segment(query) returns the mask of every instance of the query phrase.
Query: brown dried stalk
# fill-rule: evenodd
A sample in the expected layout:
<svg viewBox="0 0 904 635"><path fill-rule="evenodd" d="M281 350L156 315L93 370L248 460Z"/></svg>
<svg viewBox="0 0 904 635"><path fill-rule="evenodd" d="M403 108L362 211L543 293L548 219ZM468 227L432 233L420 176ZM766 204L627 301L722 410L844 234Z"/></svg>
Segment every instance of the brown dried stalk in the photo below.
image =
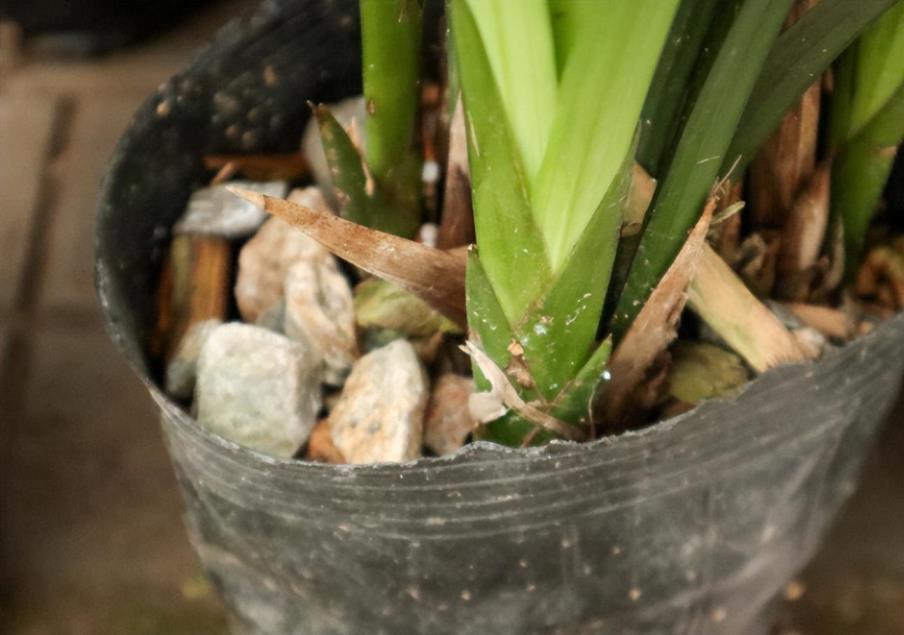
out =
<svg viewBox="0 0 904 635"><path fill-rule="evenodd" d="M757 372L762 372L780 364L803 361L808 358L793 335L770 310L755 297L742 281L715 251L706 244L702 251L695 276L688 288L688 303L690 308Z"/></svg>
<svg viewBox="0 0 904 635"><path fill-rule="evenodd" d="M460 326L466 329L465 289L466 250L443 250L430 247L417 242L355 224L330 213L231 186L229 191L293 225L343 259L380 278L394 283L422 299Z"/></svg>
<svg viewBox="0 0 904 635"><path fill-rule="evenodd" d="M641 165L635 162L632 167L631 182L621 230L621 237L627 237L636 236L641 232L646 214L655 191L657 183L655 179L651 177Z"/></svg>
<svg viewBox="0 0 904 635"><path fill-rule="evenodd" d="M817 272L815 268L820 258L825 240L829 219L829 202L831 166L829 162L823 162L817 167L809 181L798 196L786 219L776 266L778 277L777 292L784 298L794 300L803 300L808 296L812 282Z"/></svg>
<svg viewBox="0 0 904 635"><path fill-rule="evenodd" d="M158 319L155 335L155 352L169 359L191 325L205 320L225 318L229 299L230 245L228 240L219 237L186 234L175 236L172 240L169 259L162 274L158 295Z"/></svg>
<svg viewBox="0 0 904 635"><path fill-rule="evenodd" d="M786 308L796 317L809 327L814 329L827 336L844 340L849 340L856 334L857 325L852 316L843 311L824 306L798 302L789 302L782 305Z"/></svg>
<svg viewBox="0 0 904 635"><path fill-rule="evenodd" d="M632 405L632 397L637 387L643 382L645 374L656 359L676 337L676 327L687 299L686 290L694 274L718 199L711 195L699 220L673 263L654 290L611 357L608 367L611 379L604 387L600 396L605 420L611 423L621 422Z"/></svg>
<svg viewBox="0 0 904 635"><path fill-rule="evenodd" d="M806 91L797 105L785 115L778 129L762 147L750 165L749 174L749 194L754 222L757 227L781 229L784 225L784 219L802 185L808 181L814 169L820 110L820 81L816 80ZM783 28L791 26L809 9L816 4L818 0L796 0Z"/></svg>
<svg viewBox="0 0 904 635"><path fill-rule="evenodd" d="M247 179L264 181L271 180L284 180L293 181L305 176L309 173L309 167L303 155L298 152L278 154L247 154L225 155L208 155L203 158L204 167L210 170L219 170L227 165L232 164L236 173L240 173Z"/></svg>
<svg viewBox="0 0 904 635"><path fill-rule="evenodd" d="M437 239L437 246L442 249L447 249L473 243L475 239L474 222L472 208L466 132L464 110L460 95L449 129L449 148L446 172L446 180L442 214Z"/></svg>

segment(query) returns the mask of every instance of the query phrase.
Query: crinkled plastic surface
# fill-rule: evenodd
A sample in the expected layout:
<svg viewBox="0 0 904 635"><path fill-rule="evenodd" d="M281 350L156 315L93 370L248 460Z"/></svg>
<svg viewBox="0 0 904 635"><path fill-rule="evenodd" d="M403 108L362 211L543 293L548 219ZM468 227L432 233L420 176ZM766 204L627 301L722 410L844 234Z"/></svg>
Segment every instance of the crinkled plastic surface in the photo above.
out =
<svg viewBox="0 0 904 635"><path fill-rule="evenodd" d="M186 520L191 539L233 617L236 632L264 635L319 634L565 633L758 633L769 628L770 607L788 579L806 563L842 502L852 491L863 458L898 389L904 363L904 319L900 316L844 349L832 350L818 363L780 368L757 379L733 399L707 403L687 414L637 432L582 445L558 442L542 449L511 450L484 443L473 444L453 456L401 465L335 466L272 459L243 449L206 431L163 395L149 372L142 348L153 320L153 292L169 230L202 175L201 156L209 152L285 150L296 146L307 114L305 100L332 101L359 91L357 11L354 0L289 0L265 5L254 19L230 26L184 73L172 79L140 109L114 157L101 202L98 235L98 287L110 334L151 390L161 410L164 431L186 503Z"/></svg>

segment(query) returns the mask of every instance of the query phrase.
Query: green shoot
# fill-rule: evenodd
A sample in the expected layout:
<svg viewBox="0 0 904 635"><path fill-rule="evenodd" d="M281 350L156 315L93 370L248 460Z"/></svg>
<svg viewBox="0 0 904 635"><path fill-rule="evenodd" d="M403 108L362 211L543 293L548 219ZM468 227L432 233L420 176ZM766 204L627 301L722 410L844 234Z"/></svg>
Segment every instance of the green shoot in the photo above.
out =
<svg viewBox="0 0 904 635"><path fill-rule="evenodd" d="M419 93L420 55L422 9L420 0L360 0L362 40L364 94L366 101L366 162L371 174L389 203L403 210L416 210L419 204L420 164L415 148L415 139Z"/></svg>
<svg viewBox="0 0 904 635"><path fill-rule="evenodd" d="M904 4L900 4L882 16L846 53L838 65L836 91L834 95L831 128L832 144L837 153L832 167L832 214L842 222L844 229L846 269L849 278L855 274L863 252L867 229L891 169L897 147L904 137Z"/></svg>
<svg viewBox="0 0 904 635"><path fill-rule="evenodd" d="M611 271L633 157L635 132L643 104L678 1L642 0L629 6L614 0L579 3L582 19L556 25L555 37L568 37L567 47L556 43L545 3L517 4L496 0L451 0L450 9L458 67L469 126L470 158L478 250L469 260L467 285L469 322L487 355L501 368L523 363L529 373L529 383L521 386L526 396L547 402L551 413L562 403L561 416L574 423L586 418L586 408L575 406L571 396L579 387L592 393L608 358L608 343L599 349L596 337L607 281ZM487 426L485 436L504 442L518 442L535 427L511 414ZM503 97L515 85L519 95L553 97L539 100L531 118L517 111L532 104ZM546 52L548 64L514 64L510 61L530 59L536 41ZM558 84L551 51L567 51ZM538 171L533 171L538 153L541 158Z"/></svg>

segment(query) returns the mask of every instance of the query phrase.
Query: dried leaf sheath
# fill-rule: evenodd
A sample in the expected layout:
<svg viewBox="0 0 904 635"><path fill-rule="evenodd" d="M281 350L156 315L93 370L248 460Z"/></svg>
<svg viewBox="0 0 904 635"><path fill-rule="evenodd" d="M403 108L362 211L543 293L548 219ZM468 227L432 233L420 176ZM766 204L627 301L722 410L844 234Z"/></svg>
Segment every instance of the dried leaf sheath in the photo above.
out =
<svg viewBox="0 0 904 635"><path fill-rule="evenodd" d="M443 251L419 243L352 223L327 212L317 211L308 207L237 188L230 188L231 192L297 227L340 257L378 277L392 282L418 296L462 327L466 327L465 300L464 290L466 255L464 250Z"/></svg>

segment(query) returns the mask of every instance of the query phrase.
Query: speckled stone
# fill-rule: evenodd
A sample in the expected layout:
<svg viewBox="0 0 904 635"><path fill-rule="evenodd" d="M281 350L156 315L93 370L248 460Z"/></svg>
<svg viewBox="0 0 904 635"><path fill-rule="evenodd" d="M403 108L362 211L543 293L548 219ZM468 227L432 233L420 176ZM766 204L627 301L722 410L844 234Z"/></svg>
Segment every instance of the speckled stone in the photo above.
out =
<svg viewBox="0 0 904 635"><path fill-rule="evenodd" d="M414 459L421 455L423 420L429 389L427 379L413 348L406 340L397 340L360 358L354 365L345 385L342 395L330 414L330 428L334 444L349 463L401 462Z"/></svg>
<svg viewBox="0 0 904 635"><path fill-rule="evenodd" d="M195 384L197 368L197 362L204 344L212 331L223 323L219 320L205 320L192 325L184 335L172 359L167 366L165 378L166 392L177 399L188 399L192 396Z"/></svg>
<svg viewBox="0 0 904 635"><path fill-rule="evenodd" d="M219 184L197 190L192 194L183 217L175 224L173 231L177 234L197 234L217 236L230 239L243 238L252 235L267 219L267 214L256 206L228 191L227 186L234 186L280 198L286 195L287 187L286 182L277 182L232 181L227 184Z"/></svg>
<svg viewBox="0 0 904 635"><path fill-rule="evenodd" d="M354 304L350 285L333 257L319 259L301 260L289 268L284 285L286 307L283 326L285 334L292 339L310 343L324 361L324 383L336 386L342 385L358 353L355 326Z"/></svg>
<svg viewBox="0 0 904 635"><path fill-rule="evenodd" d="M235 294L240 313L245 321L253 323L265 312L279 302L284 292L284 284L288 270L299 261L315 261L332 258L328 250L296 228L279 218L270 218L244 246L240 252ZM326 204L318 188L307 188L293 192L289 199L316 209L326 209Z"/></svg>
<svg viewBox="0 0 904 635"><path fill-rule="evenodd" d="M441 376L435 381L427 407L424 424L424 445L439 455L452 454L461 447L476 424L469 411L468 400L474 390L473 379L456 374L448 373Z"/></svg>
<svg viewBox="0 0 904 635"><path fill-rule="evenodd" d="M197 418L200 423L230 440L252 449L279 457L291 457L306 440L316 422L321 403L321 362L300 344L266 329L246 324L232 323L215 328L205 342L198 361L198 371L195 393Z"/></svg>

